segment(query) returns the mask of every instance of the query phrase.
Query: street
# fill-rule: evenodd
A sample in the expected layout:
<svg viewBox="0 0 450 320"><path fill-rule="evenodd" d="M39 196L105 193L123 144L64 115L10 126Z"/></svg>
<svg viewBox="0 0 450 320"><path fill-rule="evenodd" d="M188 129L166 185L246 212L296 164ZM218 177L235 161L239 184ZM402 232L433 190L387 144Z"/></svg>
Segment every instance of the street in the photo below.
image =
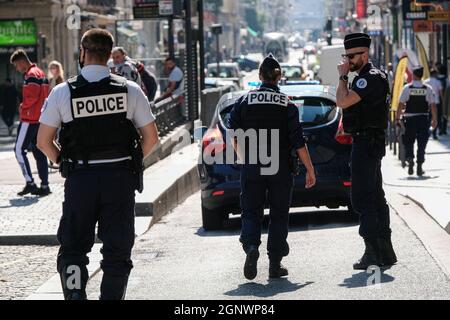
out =
<svg viewBox="0 0 450 320"><path fill-rule="evenodd" d="M135 267L131 274L128 289L128 299L169 299L194 300L251 299L348 299L352 300L367 299L448 299L450 295L450 281L414 234L396 215L392 214L393 241L399 258L399 263L381 274L381 285L367 286L369 275L365 272L352 271L351 265L362 253L364 248L357 233L357 222L350 220L344 210L293 209L290 218L290 233L288 239L290 246L290 255L282 261L290 273L286 279L268 280L268 261L265 248L267 233L263 235L257 277L252 282L245 279L242 271L245 255L238 240L240 229L240 218L232 218L224 231L206 232L201 228L201 217L198 204L200 200L199 193L196 193L139 239L134 250ZM89 284L90 299L98 299L98 288L101 277L100 272ZM264 223L267 231L267 218Z"/></svg>

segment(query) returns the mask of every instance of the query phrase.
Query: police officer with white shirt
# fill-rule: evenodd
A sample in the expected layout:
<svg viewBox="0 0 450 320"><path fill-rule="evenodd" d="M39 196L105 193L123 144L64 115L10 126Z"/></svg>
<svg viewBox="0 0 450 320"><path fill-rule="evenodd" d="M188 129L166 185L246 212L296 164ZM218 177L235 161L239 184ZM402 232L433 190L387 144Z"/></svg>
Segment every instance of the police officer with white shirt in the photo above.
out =
<svg viewBox="0 0 450 320"><path fill-rule="evenodd" d="M396 117L397 124L401 125L400 120L402 117L405 128L405 133L403 137L403 142L405 146L405 158L408 164L408 174L411 175L414 173L414 143L417 138L417 175L421 177L424 173L422 166L425 160L425 150L430 134L430 124L429 113L431 108L432 119L431 126L436 129L437 123L436 96L431 86L422 82L423 70L423 66L416 66L413 70L413 75L414 79L412 83L405 85L401 94L399 104L399 108Z"/></svg>
<svg viewBox="0 0 450 320"><path fill-rule="evenodd" d="M53 162L61 164L62 175L66 178L63 211L58 231L58 239L61 245L58 256L57 267L60 274L65 299L72 300L87 299L85 290L88 277L87 265L89 261L87 257L95 241L95 229L98 222L98 238L103 242L101 267L103 271L100 299L107 300L124 299L129 273L132 268L131 251L134 244L134 219L135 189L143 189L138 178L142 176L143 158L149 154L158 140L157 128L146 97L138 85L119 76L111 74L107 64L113 45L114 39L108 31L101 29L91 29L84 34L81 40L79 64L81 68L81 74L54 88L43 107L38 136L38 146ZM54 144L55 133L60 126L60 148Z"/></svg>

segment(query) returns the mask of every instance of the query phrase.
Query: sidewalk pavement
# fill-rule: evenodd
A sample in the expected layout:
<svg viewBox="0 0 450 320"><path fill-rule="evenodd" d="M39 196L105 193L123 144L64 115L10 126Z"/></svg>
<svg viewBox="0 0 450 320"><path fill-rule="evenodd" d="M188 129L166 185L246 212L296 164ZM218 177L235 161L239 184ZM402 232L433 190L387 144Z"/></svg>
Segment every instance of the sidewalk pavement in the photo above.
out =
<svg viewBox="0 0 450 320"><path fill-rule="evenodd" d="M438 140L429 140L426 150L425 161L423 168L425 172L424 176L420 177L416 175L409 176L407 173L407 167L402 168L398 156L394 156L392 151L387 148L387 155L383 160L382 169L386 192L397 192L409 198L415 202L421 207L443 228L450 234L450 135L445 136L440 136Z"/></svg>

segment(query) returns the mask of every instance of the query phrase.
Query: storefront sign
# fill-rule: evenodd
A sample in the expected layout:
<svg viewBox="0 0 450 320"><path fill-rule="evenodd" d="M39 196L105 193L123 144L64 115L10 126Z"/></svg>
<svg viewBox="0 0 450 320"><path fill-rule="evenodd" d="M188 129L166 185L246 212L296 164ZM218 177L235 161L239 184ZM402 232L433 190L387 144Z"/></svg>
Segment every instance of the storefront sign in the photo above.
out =
<svg viewBox="0 0 450 320"><path fill-rule="evenodd" d="M432 21L422 20L418 20L413 22L413 28L414 32L433 32L433 23Z"/></svg>
<svg viewBox="0 0 450 320"><path fill-rule="evenodd" d="M412 0L402 0L403 21L404 20L426 20L427 18L427 11L429 11L430 6L424 5L430 3L430 1L428 0L421 0L419 4L416 1Z"/></svg>
<svg viewBox="0 0 450 320"><path fill-rule="evenodd" d="M0 46L17 46L21 45L25 46L30 45L37 45L37 29L34 20L0 20Z"/></svg>

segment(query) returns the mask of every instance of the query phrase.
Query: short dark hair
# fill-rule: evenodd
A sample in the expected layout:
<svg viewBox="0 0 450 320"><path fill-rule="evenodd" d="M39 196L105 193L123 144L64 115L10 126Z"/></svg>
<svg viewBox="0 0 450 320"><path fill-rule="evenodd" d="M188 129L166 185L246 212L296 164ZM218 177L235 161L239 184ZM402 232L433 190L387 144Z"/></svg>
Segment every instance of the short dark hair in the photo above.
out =
<svg viewBox="0 0 450 320"><path fill-rule="evenodd" d="M18 50L14 51L10 58L10 63L13 63L20 60L29 61L30 61L28 56L26 52L22 49L16 49Z"/></svg>
<svg viewBox="0 0 450 320"><path fill-rule="evenodd" d="M168 56L165 60L165 62L171 61L175 63L176 63L176 61L174 57L169 56L169 58Z"/></svg>
<svg viewBox="0 0 450 320"><path fill-rule="evenodd" d="M110 32L104 29L97 28L93 28L85 32L81 40L81 46L88 52L89 56L100 61L105 62L109 59L113 46L114 42L114 38Z"/></svg>

